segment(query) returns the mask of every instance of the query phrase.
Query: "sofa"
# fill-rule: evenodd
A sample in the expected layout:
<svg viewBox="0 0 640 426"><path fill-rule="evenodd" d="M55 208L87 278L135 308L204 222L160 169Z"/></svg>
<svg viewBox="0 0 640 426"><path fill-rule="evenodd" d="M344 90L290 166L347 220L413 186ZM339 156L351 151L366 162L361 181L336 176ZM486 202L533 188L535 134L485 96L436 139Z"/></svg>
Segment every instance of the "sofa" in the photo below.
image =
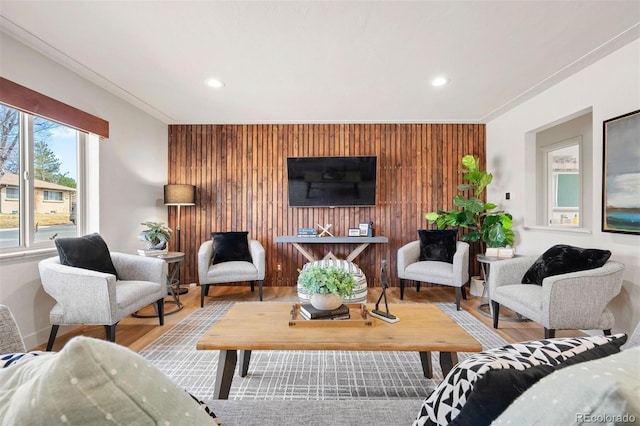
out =
<svg viewBox="0 0 640 426"><path fill-rule="evenodd" d="M426 401L405 399L324 401L306 400L276 401L254 400L206 400L209 410L134 352L113 343L86 337L73 338L59 353L43 352L26 353L19 331L8 309L0 304L0 425L27 424L113 424L114 419L123 424L141 424L204 425L208 424L297 426L302 424L359 425L380 424L397 425L426 424L418 419ZM603 416L634 416L636 422L640 417L640 325L618 354L612 348L627 339L625 335L597 336L585 340L616 340L613 345L608 345L600 358L574 365L552 372L519 396L509 408L497 418L496 423L527 424L570 424L576 415L582 415L584 422ZM568 338L518 343L508 347L529 346L539 349L537 355L548 352L549 343L565 347L558 353L586 353L596 345L592 343L582 347L581 352L575 346L569 348ZM459 363L427 399L448 386L448 380L464 371L468 378L470 359L488 357L484 352L472 356ZM589 397L602 404L590 411L575 412ZM469 407L473 402L478 409L471 413L476 421L484 408L468 397ZM553 399L561 399L561 409L546 409L554 404ZM623 375L609 370L612 365L625 370ZM211 410L217 414L217 420L212 419ZM13 364L7 368L1 368L7 362ZM601 411L615 406L615 411ZM603 405L608 400L617 404ZM505 351L505 347L493 350ZM592 382L583 384L582 379Z"/></svg>

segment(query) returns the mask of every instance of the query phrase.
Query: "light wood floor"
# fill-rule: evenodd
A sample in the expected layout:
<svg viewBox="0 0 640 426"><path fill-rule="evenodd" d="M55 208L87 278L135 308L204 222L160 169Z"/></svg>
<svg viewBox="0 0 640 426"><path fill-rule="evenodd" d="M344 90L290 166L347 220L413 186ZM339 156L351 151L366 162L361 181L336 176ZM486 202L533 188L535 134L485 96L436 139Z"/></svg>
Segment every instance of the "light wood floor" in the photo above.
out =
<svg viewBox="0 0 640 426"><path fill-rule="evenodd" d="M185 307L179 312L165 316L165 323L163 327L159 326L157 318L141 318L127 317L118 324L116 331L116 342L138 352L166 332L196 309L200 309L200 287L194 287L186 294L179 296ZM404 300L400 300L398 287L387 290L388 303L443 302L455 303L455 293L452 287L422 287L418 293L414 288L405 288ZM497 332L508 342L512 343L520 341L539 339L544 337L543 327L530 321L522 322L500 321ZM230 286L211 286L209 296L205 298L205 304L212 300L237 301L259 301L258 291L250 292L249 286L228 285ZM84 326L57 337L53 350L58 351L70 338L81 335L105 339L105 329L101 326ZM263 301L268 302L297 302L296 289L292 287L264 287ZM462 300L461 308L467 311L491 328L492 320L478 311L480 297L471 296L467 290L467 300ZM581 336L585 334L577 330L561 330L556 333L556 337ZM375 303L380 294L380 288L369 288L368 302ZM165 304L165 309L170 312L175 305ZM41 345L33 350L44 350L45 345ZM503 308L505 314L514 314ZM145 308L152 312L152 308Z"/></svg>

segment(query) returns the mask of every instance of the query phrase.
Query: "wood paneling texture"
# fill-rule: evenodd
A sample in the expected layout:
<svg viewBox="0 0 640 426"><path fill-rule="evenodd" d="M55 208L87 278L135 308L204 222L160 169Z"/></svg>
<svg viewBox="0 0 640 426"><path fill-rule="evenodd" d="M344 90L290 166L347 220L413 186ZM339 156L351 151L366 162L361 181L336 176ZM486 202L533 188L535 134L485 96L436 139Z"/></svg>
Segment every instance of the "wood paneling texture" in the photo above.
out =
<svg viewBox="0 0 640 426"><path fill-rule="evenodd" d="M391 285L398 285L396 270L396 251L404 244L417 238L416 230L429 227L423 215L430 211L453 208L452 199L462 178L459 172L461 158L468 153L478 157L485 168L485 128L483 124L276 124L268 125L169 125L168 183L192 184L196 186L196 206L181 209L181 247L187 255L181 267L182 283L198 282L197 255L200 244L209 238L212 231L248 231L250 237L260 240L266 251L266 269L265 286L294 286L297 279L297 271L306 261L291 244L276 244L273 239L279 235L296 235L298 227L314 227L318 224L333 223L333 235L346 235L349 227L356 227L361 222L373 221L376 234L389 237L389 244L371 244L355 261L364 271L371 286L379 286L379 266L384 258L388 261ZM359 208L288 208L286 158L293 156L330 156L373 155L378 156L378 178L375 207ZM354 246L330 245L307 245L320 257L325 250L344 258ZM475 259L479 247L474 243L470 256L470 274L479 275L479 266ZM176 228L177 212L176 207L169 207L169 226ZM175 240L170 243L170 249L175 249Z"/></svg>

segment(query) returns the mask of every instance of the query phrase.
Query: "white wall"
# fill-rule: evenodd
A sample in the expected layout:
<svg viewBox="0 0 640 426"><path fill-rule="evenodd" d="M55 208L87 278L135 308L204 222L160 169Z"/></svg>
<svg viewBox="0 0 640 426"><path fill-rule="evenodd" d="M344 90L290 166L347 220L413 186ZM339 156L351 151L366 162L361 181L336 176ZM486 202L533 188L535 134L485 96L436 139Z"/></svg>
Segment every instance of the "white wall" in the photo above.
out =
<svg viewBox="0 0 640 426"><path fill-rule="evenodd" d="M636 40L487 124L487 169L494 173L494 180L488 191L488 201L502 200L500 205L513 214L516 227L516 252L523 254L538 255L553 245L559 243L570 244L586 248L600 248L612 250L612 259L625 263L623 290L610 306L616 317L615 332L631 332L640 319L640 235L601 233L602 154L603 150L602 121L640 109L640 40ZM525 133L592 107L593 115L592 177L587 186L591 187L593 202L585 207L593 219L589 233L524 229L523 224L527 194L525 187L527 168L525 158ZM511 192L511 200L504 200L505 192Z"/></svg>
<svg viewBox="0 0 640 426"><path fill-rule="evenodd" d="M145 245L135 237L143 228L139 222L151 219L167 220L167 210L163 203L163 185L167 183L168 141L167 125L139 110L62 66L5 34L0 33L0 74L10 80L109 121L110 125L110 138L99 142L98 164L90 163L89 168L99 168L99 197L91 207L94 211L99 208L99 220L93 222L90 230L100 232L112 250L133 253ZM53 301L41 288L37 266L41 256L0 261L0 303L8 305L12 309L29 348L46 341L50 327L48 317ZM55 249L45 256L56 255Z"/></svg>

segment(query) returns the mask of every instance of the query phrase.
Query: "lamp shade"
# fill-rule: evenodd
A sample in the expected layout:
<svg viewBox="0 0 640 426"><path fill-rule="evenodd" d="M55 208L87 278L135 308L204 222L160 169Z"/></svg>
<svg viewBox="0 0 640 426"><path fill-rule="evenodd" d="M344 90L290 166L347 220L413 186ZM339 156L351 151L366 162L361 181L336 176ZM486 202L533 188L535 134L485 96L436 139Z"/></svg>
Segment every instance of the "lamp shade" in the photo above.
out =
<svg viewBox="0 0 640 426"><path fill-rule="evenodd" d="M195 186L186 184L168 184L164 186L164 205L195 205Z"/></svg>

